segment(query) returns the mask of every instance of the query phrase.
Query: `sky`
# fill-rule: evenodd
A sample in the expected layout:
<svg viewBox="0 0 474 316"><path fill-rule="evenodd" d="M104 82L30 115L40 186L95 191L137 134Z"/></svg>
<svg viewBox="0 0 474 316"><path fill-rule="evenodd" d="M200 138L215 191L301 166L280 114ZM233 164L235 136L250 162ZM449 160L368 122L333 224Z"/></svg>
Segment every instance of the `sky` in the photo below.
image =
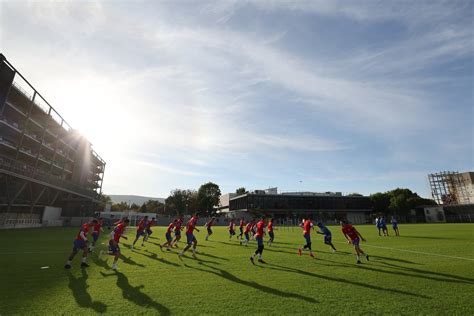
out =
<svg viewBox="0 0 474 316"><path fill-rule="evenodd" d="M224 194L245 186L249 190L278 187L280 191L353 192L369 194L405 186L425 197L430 196L427 174L446 170L463 172L474 169L474 1L274 1L270 0L208 1L0 1L0 50L66 120L90 140L95 150L107 162L103 187L105 194L133 194L165 198L174 189L195 189L209 181L217 183Z"/></svg>

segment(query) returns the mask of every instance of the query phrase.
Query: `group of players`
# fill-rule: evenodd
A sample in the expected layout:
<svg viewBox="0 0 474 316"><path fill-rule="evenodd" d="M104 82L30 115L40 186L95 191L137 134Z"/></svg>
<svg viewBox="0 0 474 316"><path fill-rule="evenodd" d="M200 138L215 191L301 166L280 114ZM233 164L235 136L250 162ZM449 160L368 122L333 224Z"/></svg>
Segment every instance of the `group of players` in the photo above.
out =
<svg viewBox="0 0 474 316"><path fill-rule="evenodd" d="M247 246L251 238L257 242L257 248L250 258L251 263L255 265L255 259L261 263L266 263L263 259L264 243L263 238L267 233L269 237L267 245L271 246L275 237L272 217L267 222L264 216L257 220L253 219L247 222L242 217L239 224L240 233L236 238L240 240L241 245ZM72 260L79 251L83 251L81 267L88 267L87 258L89 253L93 251L100 234L103 230L103 218L97 218L82 225L73 243L73 249L66 263L65 268L70 270ZM128 239L124 234L126 229L130 222L129 218L125 217L115 223L109 239L107 252L100 251L99 258L105 254L114 256L112 269L117 271L117 265L120 254L119 242L121 238ZM168 252L173 248L179 248L178 244L181 238L181 233L183 229L184 217L180 216L169 223L165 233L166 242L159 244L161 251L165 248ZM355 227L345 221L340 221L342 232L348 243L353 245L356 253L357 263L361 263L360 256L364 256L368 262L370 257L360 248L360 241L366 241ZM197 224L199 218L196 213L186 224L186 245L178 254L178 258L182 260L184 254L187 250L192 249L192 257L196 259L197 239L194 234L195 230L199 232ZM149 219L146 215L138 224L135 239L130 247L132 252L137 241L142 238L142 247L152 233L151 227L156 224L155 218ZM306 243L298 249L298 255L302 255L304 250L308 250L310 256L314 257L311 239L311 231L315 229L311 217L303 220L300 226L303 230L303 236ZM324 243L330 246L333 252L336 252L336 248L332 242L332 233L322 222L316 224L318 234L324 235ZM212 228L217 220L213 216L205 225L207 231L206 242L213 233ZM236 235L234 219L231 219L228 226L229 240ZM89 246L88 235L92 229L92 241Z"/></svg>

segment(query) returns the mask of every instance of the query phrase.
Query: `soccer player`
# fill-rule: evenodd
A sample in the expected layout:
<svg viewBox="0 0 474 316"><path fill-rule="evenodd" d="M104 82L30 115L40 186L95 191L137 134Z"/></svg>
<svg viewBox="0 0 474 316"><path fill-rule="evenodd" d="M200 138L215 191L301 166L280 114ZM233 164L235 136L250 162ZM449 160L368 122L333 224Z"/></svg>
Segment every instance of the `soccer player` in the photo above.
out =
<svg viewBox="0 0 474 316"><path fill-rule="evenodd" d="M109 246L109 250L106 254L114 256L114 261L112 267L112 269L116 271L118 269L117 266L118 259L120 256L120 249L119 244L120 238L129 239L124 235L125 229L129 224L129 220L128 218L124 218L114 229L112 233L110 235ZM104 253L101 249L99 256L101 258Z"/></svg>
<svg viewBox="0 0 474 316"><path fill-rule="evenodd" d="M330 231L325 225L320 222L318 222L317 225L319 228L321 230L316 232L319 234L325 235L324 236L324 243L330 246L333 250L333 252L336 252L336 249L332 242L332 235Z"/></svg>
<svg viewBox="0 0 474 316"><path fill-rule="evenodd" d="M187 250L191 247L191 244L193 246L192 250L192 254L193 258L197 259L196 254L197 240L193 233L194 231L195 230L199 232L199 229L196 227L198 219L198 215L196 214L188 221L187 226L186 234L187 240L187 244L179 254L179 258L182 259L182 257Z"/></svg>
<svg viewBox="0 0 474 316"><path fill-rule="evenodd" d="M243 216L240 220L240 224L239 227L240 233L237 237L239 240L239 238L242 239L243 235L243 231L246 224L244 219Z"/></svg>
<svg viewBox="0 0 474 316"><path fill-rule="evenodd" d="M382 225L381 224L381 217L377 217L375 221L376 228L378 229L378 235L381 236Z"/></svg>
<svg viewBox="0 0 474 316"><path fill-rule="evenodd" d="M244 231L244 238L243 242L241 239L240 244L242 245L243 243L246 247L248 245L249 239L250 239L249 234L254 224L254 219L251 220L251 221L246 224Z"/></svg>
<svg viewBox="0 0 474 316"><path fill-rule="evenodd" d="M67 269L71 269L71 263L74 257L78 252L81 248L83 251L83 256L81 264L81 267L90 267L87 263L88 249L87 245L88 241L87 236L91 227L98 223L96 219L91 219L88 223L84 223L81 227L79 232L76 237L73 244L73 249L64 267Z"/></svg>
<svg viewBox="0 0 474 316"><path fill-rule="evenodd" d="M137 230L136 237L132 245L131 246L131 250L135 249L134 248L135 243L137 242L139 238L145 234L145 228L147 227L148 223L148 216L145 216L139 223L137 227Z"/></svg>
<svg viewBox="0 0 474 316"><path fill-rule="evenodd" d="M95 245L99 237L100 233L104 231L102 227L103 225L103 219L101 216L97 221L97 222L93 227L92 237L93 239L92 243L89 247L89 252L93 252Z"/></svg>
<svg viewBox="0 0 474 316"><path fill-rule="evenodd" d="M303 235L306 241L306 245L303 246L303 249L301 248L298 249L298 252L300 256L302 255L302 251L304 249L308 249L309 251L309 255L312 257L314 257L311 246L311 237L310 235L311 229L313 226L312 222L310 218L306 218L308 219L304 219L302 225L301 225L303 229Z"/></svg>
<svg viewBox="0 0 474 316"><path fill-rule="evenodd" d="M392 227L396 235L397 236L401 236L399 235L398 224L397 219L393 216L392 215L391 221Z"/></svg>
<svg viewBox="0 0 474 316"><path fill-rule="evenodd" d="M385 217L381 217L380 222L380 223L384 236L389 236L388 231L386 224L386 222Z"/></svg>
<svg viewBox="0 0 474 316"><path fill-rule="evenodd" d="M163 247L167 246L167 251L170 251L170 248L173 240L171 236L171 233L175 227L178 220L177 219L173 219L175 220L169 224L166 231L165 236L167 241L161 245L159 245L161 250L163 250Z"/></svg>
<svg viewBox="0 0 474 316"><path fill-rule="evenodd" d="M175 236L175 237L171 245L173 248L173 246L177 248L178 248L178 243L181 238L181 235L182 225L184 221L183 217L184 216L180 215L176 222L174 230Z"/></svg>
<svg viewBox="0 0 474 316"><path fill-rule="evenodd" d="M254 220L251 227L251 234L252 232L251 239L253 240L255 239L256 229L256 221Z"/></svg>
<svg viewBox="0 0 474 316"><path fill-rule="evenodd" d="M274 240L273 223L273 218L270 218L270 219L267 226L267 231L269 235L268 246L271 246Z"/></svg>
<svg viewBox="0 0 474 316"><path fill-rule="evenodd" d="M349 224L345 221L341 221L340 223L342 227L342 232L344 236L348 241L348 243L351 243L354 247L356 252L357 258L357 264L361 263L360 259L360 255L364 255L365 256L367 261L369 261L369 256L359 247L360 240L365 241L365 240L361 235L353 226Z"/></svg>
<svg viewBox="0 0 474 316"><path fill-rule="evenodd" d="M145 233L143 237L142 246L144 246L144 242L147 241L149 236L153 233L151 229L151 227L155 225L156 222L154 217L150 220L152 221L148 221L147 226L145 228Z"/></svg>
<svg viewBox="0 0 474 316"><path fill-rule="evenodd" d="M232 218L229 223L228 229L229 231L229 239L230 241L232 237L236 234L235 231L235 226L234 221Z"/></svg>
<svg viewBox="0 0 474 316"><path fill-rule="evenodd" d="M265 219L263 216L257 223L255 226L256 228L255 239L257 242L257 248L254 253L250 258L250 261L254 264L255 264L254 260L255 256L259 255L258 256L258 262L262 263L266 263L262 258L264 247L263 237L265 224Z"/></svg>
<svg viewBox="0 0 474 316"><path fill-rule="evenodd" d="M212 229L211 229L214 223L215 219L215 217L212 217L211 220L208 221L205 225L206 228L207 226L207 234L205 238L206 241L208 241L208 239L213 233Z"/></svg>

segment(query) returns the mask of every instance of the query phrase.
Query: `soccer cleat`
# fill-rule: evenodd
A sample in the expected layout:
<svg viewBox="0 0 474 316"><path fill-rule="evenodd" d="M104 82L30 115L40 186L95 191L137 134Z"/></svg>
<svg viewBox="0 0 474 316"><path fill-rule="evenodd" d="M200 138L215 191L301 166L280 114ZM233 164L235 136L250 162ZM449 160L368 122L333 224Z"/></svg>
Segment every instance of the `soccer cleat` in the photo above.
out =
<svg viewBox="0 0 474 316"><path fill-rule="evenodd" d="M369 255L366 255L366 260L369 261Z"/></svg>
<svg viewBox="0 0 474 316"><path fill-rule="evenodd" d="M170 251L171 251L171 249L169 247L165 250Z"/></svg>
<svg viewBox="0 0 474 316"><path fill-rule="evenodd" d="M134 247L132 244L130 247L130 248L133 252Z"/></svg>
<svg viewBox="0 0 474 316"><path fill-rule="evenodd" d="M314 258L315 257L313 253L310 253L309 255Z"/></svg>
<svg viewBox="0 0 474 316"><path fill-rule="evenodd" d="M197 257L193 252L192 257L195 259L197 259Z"/></svg>
<svg viewBox="0 0 474 316"><path fill-rule="evenodd" d="M357 260L357 264L361 264L361 261L359 260Z"/></svg>
<svg viewBox="0 0 474 316"><path fill-rule="evenodd" d="M118 269L117 265L113 265L112 268L112 270L117 271Z"/></svg>
<svg viewBox="0 0 474 316"><path fill-rule="evenodd" d="M82 262L81 265L81 267L89 267L89 264L88 264L84 262Z"/></svg>
<svg viewBox="0 0 474 316"><path fill-rule="evenodd" d="M65 264L64 268L67 269L71 269L71 265L69 264Z"/></svg>
<svg viewBox="0 0 474 316"><path fill-rule="evenodd" d="M254 259L255 258L251 257L250 258L251 263L255 265Z"/></svg>
<svg viewBox="0 0 474 316"><path fill-rule="evenodd" d="M298 252L299 256L303 255L302 254L302 249L300 248L299 247Z"/></svg>
<svg viewBox="0 0 474 316"><path fill-rule="evenodd" d="M258 259L258 262L265 264L266 262L262 259Z"/></svg>

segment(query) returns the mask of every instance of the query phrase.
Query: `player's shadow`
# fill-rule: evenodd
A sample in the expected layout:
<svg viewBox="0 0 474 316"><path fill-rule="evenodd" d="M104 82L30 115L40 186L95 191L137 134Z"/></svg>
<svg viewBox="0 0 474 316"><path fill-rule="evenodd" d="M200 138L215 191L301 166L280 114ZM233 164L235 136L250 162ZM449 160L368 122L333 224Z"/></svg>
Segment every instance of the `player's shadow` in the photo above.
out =
<svg viewBox="0 0 474 316"><path fill-rule="evenodd" d="M138 263L135 261L130 258L132 257L125 257L122 253L120 256L120 260L121 258L125 264L133 265L141 267L145 267L145 265Z"/></svg>
<svg viewBox="0 0 474 316"><path fill-rule="evenodd" d="M198 252L198 255L207 257L212 258L218 259L221 260L229 261L229 259L213 255L206 253Z"/></svg>
<svg viewBox="0 0 474 316"><path fill-rule="evenodd" d="M144 285L136 286L135 287L130 284L127 277L122 273L116 271L117 281L117 285L122 291L123 298L139 306L142 306L147 308L151 307L157 311L162 315L170 315L170 310L165 306L157 302L150 297L146 294L140 291L144 288Z"/></svg>
<svg viewBox="0 0 474 316"><path fill-rule="evenodd" d="M286 298L292 298L299 299L305 301L309 303L318 303L318 301L313 298L306 296L294 293L282 291L277 289L262 285L258 283L252 281L248 281L241 279L225 270L214 267L205 264L201 264L213 270L203 269L189 266L185 264L186 267L200 271L216 275L225 279L232 282L236 283L256 289L262 292Z"/></svg>
<svg viewBox="0 0 474 316"><path fill-rule="evenodd" d="M381 255L372 255L369 257L374 258L382 259L390 261L394 261L402 263L412 264L421 265L420 263L414 262L409 260L396 258L380 256Z"/></svg>
<svg viewBox="0 0 474 316"><path fill-rule="evenodd" d="M381 261L380 263L390 268L403 271L421 274L419 275L412 275L414 276L421 277L438 281L445 282L459 282L463 283L474 284L474 279L445 273L435 272L408 267L399 266L391 263ZM398 274L403 274L403 272L394 271L391 273ZM406 275L412 276L410 273ZM439 279L440 276L444 279Z"/></svg>
<svg viewBox="0 0 474 316"><path fill-rule="evenodd" d="M93 260L96 265L101 267L107 270L109 270L112 268L108 266L107 261L108 261L107 259L103 260L97 257L96 256Z"/></svg>
<svg viewBox="0 0 474 316"><path fill-rule="evenodd" d="M214 261L202 259L201 254L197 253L197 255L196 253L197 259L195 259L186 255L183 255L183 258L194 260L196 260L201 264L207 263L211 264L220 265L221 263Z"/></svg>
<svg viewBox="0 0 474 316"><path fill-rule="evenodd" d="M89 287L87 284L88 275L86 269L81 269L81 277L76 278L71 271L68 271L69 284L69 288L70 288L75 299L78 305L81 307L93 309L97 313L104 313L107 309L107 305L99 301L93 301L91 296L86 289Z"/></svg>
<svg viewBox="0 0 474 316"><path fill-rule="evenodd" d="M399 236L392 235L393 237L402 238L411 238L422 239L439 240L453 240L457 238L444 237L434 236L407 236L403 235Z"/></svg>
<svg viewBox="0 0 474 316"><path fill-rule="evenodd" d="M171 262L163 258L159 258L157 254L151 252L147 250L146 251L148 254L140 252L134 252L136 253L144 256L149 258L153 260L156 260L162 263L173 266L177 267L181 267L182 266L176 263L172 262Z"/></svg>
<svg viewBox="0 0 474 316"><path fill-rule="evenodd" d="M382 287L364 283L335 277L332 277L324 275L298 269L275 264L267 264L267 268L279 271L285 272L289 272L326 280L336 282L349 284L379 291L383 291L388 292L405 295L417 297L426 299L430 299L432 298L421 294L413 293L407 291L395 289L391 289L386 287ZM354 266L346 264L347 267L352 267Z"/></svg>

